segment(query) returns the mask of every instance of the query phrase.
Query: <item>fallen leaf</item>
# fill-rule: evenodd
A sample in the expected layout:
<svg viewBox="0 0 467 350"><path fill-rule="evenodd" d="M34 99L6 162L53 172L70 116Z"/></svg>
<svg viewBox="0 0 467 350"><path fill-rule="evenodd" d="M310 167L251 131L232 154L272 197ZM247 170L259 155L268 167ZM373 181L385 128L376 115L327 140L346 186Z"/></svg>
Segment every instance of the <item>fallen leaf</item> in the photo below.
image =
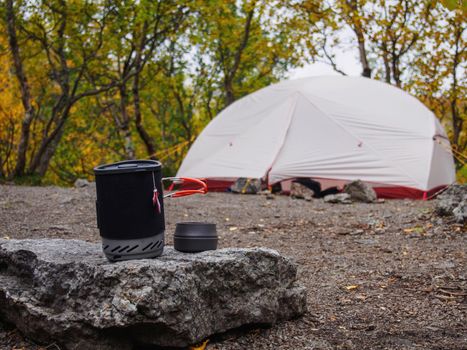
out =
<svg viewBox="0 0 467 350"><path fill-rule="evenodd" d="M351 291L349 290L354 290L358 288L358 285L348 285L350 286L346 286L345 289Z"/></svg>
<svg viewBox="0 0 467 350"><path fill-rule="evenodd" d="M383 228L385 227L385 223L382 221L380 221L376 223L375 227L378 228Z"/></svg>
<svg viewBox="0 0 467 350"><path fill-rule="evenodd" d="M209 339L208 339L203 342L199 344L192 346L188 349L192 350L205 350L207 345L209 341Z"/></svg>
<svg viewBox="0 0 467 350"><path fill-rule="evenodd" d="M234 226L235 227L230 227L229 229L230 231L234 231L238 229L238 228Z"/></svg>
<svg viewBox="0 0 467 350"><path fill-rule="evenodd" d="M8 236L4 236L3 239L8 240L10 240L10 237Z"/></svg>
<svg viewBox="0 0 467 350"><path fill-rule="evenodd" d="M404 233L413 233L411 232L420 233L424 233L424 231L423 227L417 226L416 227L404 229Z"/></svg>

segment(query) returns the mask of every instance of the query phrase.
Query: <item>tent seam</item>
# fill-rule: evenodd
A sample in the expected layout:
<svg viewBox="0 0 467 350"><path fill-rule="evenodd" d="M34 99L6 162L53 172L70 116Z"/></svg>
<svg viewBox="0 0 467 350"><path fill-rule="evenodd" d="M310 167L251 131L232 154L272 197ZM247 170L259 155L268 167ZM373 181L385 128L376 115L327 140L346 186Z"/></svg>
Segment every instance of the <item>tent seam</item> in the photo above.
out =
<svg viewBox="0 0 467 350"><path fill-rule="evenodd" d="M265 175L267 179L268 183L269 183L268 175L271 170L276 162L284 146L287 139L287 135L288 135L293 117L297 105L299 90L294 93L295 96L293 104L289 113L288 120L287 128L284 134L284 136L281 145L278 150Z"/></svg>

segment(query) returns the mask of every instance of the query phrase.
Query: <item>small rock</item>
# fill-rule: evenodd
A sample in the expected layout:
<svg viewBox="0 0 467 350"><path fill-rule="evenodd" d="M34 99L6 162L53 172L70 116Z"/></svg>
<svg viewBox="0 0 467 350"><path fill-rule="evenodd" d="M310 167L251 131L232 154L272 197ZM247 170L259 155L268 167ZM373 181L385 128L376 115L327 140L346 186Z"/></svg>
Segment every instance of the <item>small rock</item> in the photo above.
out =
<svg viewBox="0 0 467 350"><path fill-rule="evenodd" d="M77 188L82 188L87 187L91 184L90 183L87 179L77 179L74 183L74 187Z"/></svg>
<svg viewBox="0 0 467 350"><path fill-rule="evenodd" d="M454 208L452 212L456 222L461 223L465 222L467 218L467 202L466 200L462 200L456 208Z"/></svg>
<svg viewBox="0 0 467 350"><path fill-rule="evenodd" d="M71 227L67 225L53 225L48 228L52 230L63 231L71 231Z"/></svg>
<svg viewBox="0 0 467 350"><path fill-rule="evenodd" d="M328 203L333 203L348 204L352 204L351 197L348 193L340 193L338 194L334 194L328 195L324 197L324 201Z"/></svg>
<svg viewBox="0 0 467 350"><path fill-rule="evenodd" d="M293 198L300 199L304 199L308 201L311 201L314 195L314 191L310 189L304 185L297 182L293 182L291 187L290 196Z"/></svg>
<svg viewBox="0 0 467 350"><path fill-rule="evenodd" d="M74 196L64 196L62 197L58 200L59 204L68 204L72 203L74 198L72 197Z"/></svg>
<svg viewBox="0 0 467 350"><path fill-rule="evenodd" d="M274 195L270 193L266 195L266 199L268 200L272 200L275 199L275 195Z"/></svg>
<svg viewBox="0 0 467 350"><path fill-rule="evenodd" d="M247 178L238 178L235 182L230 188L233 193L248 194L256 194L261 191L261 179Z"/></svg>
<svg viewBox="0 0 467 350"><path fill-rule="evenodd" d="M456 266L453 262L449 261L446 261L442 262L436 263L433 265L435 268L442 269L450 269L455 267Z"/></svg>
<svg viewBox="0 0 467 350"><path fill-rule="evenodd" d="M378 241L374 239L361 239L354 241L359 244L366 245L373 245L378 243Z"/></svg>
<svg viewBox="0 0 467 350"><path fill-rule="evenodd" d="M303 350L330 350L335 349L335 347L331 345L331 344L324 340L316 339L312 339L314 340L308 340L306 345L304 346Z"/></svg>
<svg viewBox="0 0 467 350"><path fill-rule="evenodd" d="M437 198L437 202L435 210L436 214L440 216L444 216L453 217L455 221L462 224L467 221L467 185L455 184L449 187L446 191L440 194Z"/></svg>
<svg viewBox="0 0 467 350"><path fill-rule="evenodd" d="M361 202L372 203L376 201L377 197L376 193L371 186L359 180L348 183L348 184L344 186L344 192L349 194L352 200Z"/></svg>

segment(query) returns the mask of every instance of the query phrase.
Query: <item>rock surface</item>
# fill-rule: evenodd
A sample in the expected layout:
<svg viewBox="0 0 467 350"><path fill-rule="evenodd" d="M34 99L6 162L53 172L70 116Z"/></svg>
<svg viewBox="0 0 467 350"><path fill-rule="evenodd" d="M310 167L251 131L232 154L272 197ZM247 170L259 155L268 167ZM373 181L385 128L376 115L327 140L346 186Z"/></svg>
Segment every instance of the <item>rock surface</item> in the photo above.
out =
<svg viewBox="0 0 467 350"><path fill-rule="evenodd" d="M255 194L261 191L261 179L247 178L240 178L235 181L235 183L230 187L231 191L235 193L248 194Z"/></svg>
<svg viewBox="0 0 467 350"><path fill-rule="evenodd" d="M296 267L288 259L269 249L225 249L194 254L182 254L167 246L160 258L109 263L103 256L100 245L77 240L49 239L32 240L0 240L0 318L15 325L26 335L39 342L59 344L62 349L129 349L144 344L180 347L195 343L213 334L249 324L271 325L278 321L301 316L306 310L306 290L296 282Z"/></svg>
<svg viewBox="0 0 467 350"><path fill-rule="evenodd" d="M352 200L361 202L372 203L376 201L377 197L376 193L371 186L359 180L353 181L345 185L344 189L343 189L345 193L349 194Z"/></svg>
<svg viewBox="0 0 467 350"><path fill-rule="evenodd" d="M438 215L442 216L446 216L453 217L457 223L465 223L467 220L467 185L455 184L450 186L447 190L440 194L437 198L437 202L435 210Z"/></svg>
<svg viewBox="0 0 467 350"><path fill-rule="evenodd" d="M346 204L350 204L352 203L351 196L347 193L338 193L340 194L335 194L327 195L324 197L324 201L328 203L335 203Z"/></svg>

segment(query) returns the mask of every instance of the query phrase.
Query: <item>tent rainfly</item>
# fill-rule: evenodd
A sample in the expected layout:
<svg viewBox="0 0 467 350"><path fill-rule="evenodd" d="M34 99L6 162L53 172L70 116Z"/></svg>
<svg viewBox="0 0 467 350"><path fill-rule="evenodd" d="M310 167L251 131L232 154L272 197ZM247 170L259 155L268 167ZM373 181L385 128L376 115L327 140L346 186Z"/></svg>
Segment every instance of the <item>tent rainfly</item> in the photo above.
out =
<svg viewBox="0 0 467 350"><path fill-rule="evenodd" d="M311 178L320 182L323 189L332 186L340 186L350 181L359 179L373 186L380 197L393 198L426 198L441 188L455 182L455 169L449 141L444 130L433 113L418 100L400 89L385 83L370 79L357 77L328 76L286 81L264 88L237 101L221 112L202 132L191 147L176 176L202 178L206 179L211 190L226 188L239 177L265 179L269 185L299 178Z"/></svg>

